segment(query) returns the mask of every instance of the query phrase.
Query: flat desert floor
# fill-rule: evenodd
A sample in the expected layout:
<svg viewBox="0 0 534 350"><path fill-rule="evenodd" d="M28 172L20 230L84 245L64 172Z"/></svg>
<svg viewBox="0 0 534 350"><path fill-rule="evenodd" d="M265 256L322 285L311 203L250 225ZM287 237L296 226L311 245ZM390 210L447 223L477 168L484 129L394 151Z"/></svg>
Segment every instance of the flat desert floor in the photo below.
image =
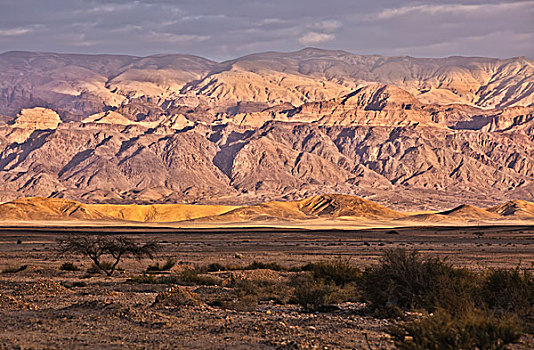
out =
<svg viewBox="0 0 534 350"><path fill-rule="evenodd" d="M229 292L224 283L213 286L191 286L185 288L202 299L198 304L176 307L154 303L157 295L170 287L164 284L128 283L129 278L142 276L148 265L174 258L179 262L174 268L215 263L244 266L255 261L276 263L290 267L300 266L309 262L332 259L339 256L350 257L352 262L361 268L377 262L385 249L396 248L417 249L422 255L446 257L456 265L475 269L506 267L534 268L534 226L510 226L430 227L411 227L375 229L341 230L255 227L194 229L132 226L100 227L0 227L0 270L13 269L27 265L25 269L12 273L0 272L0 348L192 348L213 349L270 348L367 349L392 348L393 344L386 331L393 321L375 317L366 310L364 304L357 302L344 303L327 312L305 312L296 305L261 302L253 307L231 308L218 306L211 302ZM141 242L154 241L161 243L162 249L155 261L127 259L121 264L122 269L114 276L88 275L85 271L91 264L81 257L59 257L55 250L57 239L71 233L103 232L126 235ZM264 270L214 272L212 276L222 281L238 278L282 280L290 277L291 272ZM63 271L58 268L68 260L82 267L82 271ZM530 337L511 348L526 349L534 346Z"/></svg>

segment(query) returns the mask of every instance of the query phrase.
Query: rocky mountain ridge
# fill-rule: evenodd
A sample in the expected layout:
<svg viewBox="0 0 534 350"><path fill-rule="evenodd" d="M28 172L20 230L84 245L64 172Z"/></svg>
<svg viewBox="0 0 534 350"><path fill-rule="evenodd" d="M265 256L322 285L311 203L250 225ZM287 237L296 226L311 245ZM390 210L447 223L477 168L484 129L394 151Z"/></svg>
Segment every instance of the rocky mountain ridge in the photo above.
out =
<svg viewBox="0 0 534 350"><path fill-rule="evenodd" d="M359 56L340 51L307 49L292 53L262 53L220 63L188 55L161 55L144 58L104 55L71 55L13 52L0 55L0 115L0 202L26 196L63 197L90 203L192 203L242 205L277 200L299 200L315 194L342 193L362 196L399 210L446 209L463 203L487 207L513 199L534 200L534 151L533 62L525 58L503 60L480 58L419 59L403 57Z"/></svg>

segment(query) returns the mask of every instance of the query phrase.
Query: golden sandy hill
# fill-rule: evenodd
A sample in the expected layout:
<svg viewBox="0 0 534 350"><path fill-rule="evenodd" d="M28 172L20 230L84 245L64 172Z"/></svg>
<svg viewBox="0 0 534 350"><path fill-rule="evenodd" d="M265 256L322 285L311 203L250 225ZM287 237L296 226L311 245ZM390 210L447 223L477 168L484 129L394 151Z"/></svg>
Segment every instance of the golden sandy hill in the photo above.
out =
<svg viewBox="0 0 534 350"><path fill-rule="evenodd" d="M86 204L64 199L31 197L0 204L0 220L5 221L72 220L112 220L143 222L168 222L188 220L206 216L218 215L236 208L232 206L205 205L165 204L143 205Z"/></svg>
<svg viewBox="0 0 534 350"><path fill-rule="evenodd" d="M326 195L316 195L298 202L300 207L299 210L303 213L309 216L324 217L324 216L335 217L354 217L372 219L384 219L399 218L405 215L374 202L355 196L335 194L330 194Z"/></svg>
<svg viewBox="0 0 534 350"><path fill-rule="evenodd" d="M534 203L520 200L514 200L486 209L464 204L447 211L411 214L398 212L376 203L356 196L335 194L315 195L298 201L274 201L252 205L238 206L171 204L131 205L113 204L84 204L72 200L57 198L28 197L0 204L0 221L8 222L25 221L83 221L132 222L152 223L170 222L209 223L214 224L237 223L241 224L258 223L302 222L309 220L325 220L333 225L337 222L351 220L358 222L398 222L404 225L412 225L418 223L438 224L445 223L479 222L501 220L534 219Z"/></svg>
<svg viewBox="0 0 534 350"><path fill-rule="evenodd" d="M233 222L260 221L270 220L279 221L304 220L317 218L332 219L343 217L348 217L356 219L363 219L380 220L404 217L404 214L395 211L373 202L361 198L356 196L333 194L328 195L317 195L298 201L290 201L284 202L276 201L254 205L241 207L215 217L200 219L200 221Z"/></svg>
<svg viewBox="0 0 534 350"><path fill-rule="evenodd" d="M449 210L438 212L412 215L408 217L407 220L411 220L419 222L427 222L431 223L446 222L459 222L472 221L493 220L503 218L498 214L482 209L472 205L463 204L461 205Z"/></svg>
<svg viewBox="0 0 534 350"><path fill-rule="evenodd" d="M472 205L464 204L450 210L444 211L437 214L444 215L450 217L462 219L494 219L499 218L499 215L477 207Z"/></svg>
<svg viewBox="0 0 534 350"><path fill-rule="evenodd" d="M51 220L98 220L107 219L106 215L94 210L90 206L75 201L64 199L57 199L34 197L30 197L12 201L6 203L0 204L0 219L4 221L28 221Z"/></svg>
<svg viewBox="0 0 534 350"><path fill-rule="evenodd" d="M487 211L501 215L507 217L513 217L521 219L530 219L534 218L534 203L522 200L513 200L487 209Z"/></svg>
<svg viewBox="0 0 534 350"><path fill-rule="evenodd" d="M298 202L280 202L275 201L253 205L240 207L223 214L199 219L199 221L222 222L239 222L262 221L285 221L309 219L309 217L298 210Z"/></svg>

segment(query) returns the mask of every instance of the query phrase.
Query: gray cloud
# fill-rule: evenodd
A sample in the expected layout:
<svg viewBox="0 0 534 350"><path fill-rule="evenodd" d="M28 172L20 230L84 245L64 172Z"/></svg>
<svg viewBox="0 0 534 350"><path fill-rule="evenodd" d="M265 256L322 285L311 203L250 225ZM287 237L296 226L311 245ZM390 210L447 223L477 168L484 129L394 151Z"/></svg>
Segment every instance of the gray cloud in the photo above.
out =
<svg viewBox="0 0 534 350"><path fill-rule="evenodd" d="M365 0L224 0L155 0L147 1L111 0L1 0L0 5L0 51L20 50L95 53L123 53L143 56L158 53L191 53L219 60L227 59L257 51L291 51L310 45L330 49L341 49L362 54L405 55L433 57L455 55L467 55L505 57L524 55L534 58L534 0L519 1L445 0L439 1Z"/></svg>
<svg viewBox="0 0 534 350"><path fill-rule="evenodd" d="M303 36L299 38L299 42L305 45L311 44L315 44L335 39L335 35L324 33L310 32L303 35Z"/></svg>

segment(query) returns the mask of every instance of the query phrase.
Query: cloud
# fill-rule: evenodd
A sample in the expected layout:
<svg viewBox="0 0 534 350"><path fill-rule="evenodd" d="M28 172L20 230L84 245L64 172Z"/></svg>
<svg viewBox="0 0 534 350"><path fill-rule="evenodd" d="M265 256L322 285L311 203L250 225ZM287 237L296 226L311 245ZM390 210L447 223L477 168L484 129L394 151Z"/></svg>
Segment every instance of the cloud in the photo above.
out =
<svg viewBox="0 0 534 350"><path fill-rule="evenodd" d="M309 32L299 38L299 42L302 44L306 45L319 43L329 41L335 39L335 35L333 34L321 33L313 32Z"/></svg>
<svg viewBox="0 0 534 350"><path fill-rule="evenodd" d="M492 13L499 13L503 11L515 10L522 8L532 8L534 5L534 1L518 1L516 2L489 4L473 4L469 5L465 4L431 4L406 6L395 8L388 8L381 11L376 17L377 19L384 20L400 17L413 14L437 15L440 14L452 14L463 15L471 13L476 13L478 14L491 12Z"/></svg>
<svg viewBox="0 0 534 350"><path fill-rule="evenodd" d="M0 52L16 50L130 54L140 56L162 53L189 53L217 60L224 60L260 51L294 51L306 46L316 46L327 49L338 49L363 54L438 56L454 54L506 57L523 55L534 58L534 46L523 38L534 33L534 0L448 0L436 1L414 0L290 0L251 1L247 0L219 1L215 0L23 0L0 0ZM507 33L500 36L505 42L492 43L488 40L465 41L466 36L486 37L494 32ZM506 40L506 35L513 36L514 40ZM432 45L436 43L449 43L446 45Z"/></svg>
<svg viewBox="0 0 534 350"><path fill-rule="evenodd" d="M211 36L203 35L179 34L169 33L165 33L151 32L149 35L150 40L162 42L173 43L180 43L193 41L196 42L209 40Z"/></svg>
<svg viewBox="0 0 534 350"><path fill-rule="evenodd" d="M26 34L31 32L32 30L33 29L25 28L10 28L12 29L8 29L0 30L0 37L18 36Z"/></svg>
<svg viewBox="0 0 534 350"><path fill-rule="evenodd" d="M342 25L340 21L336 20L326 20L317 23L311 26L310 27L319 31L322 31L331 32L341 27Z"/></svg>

